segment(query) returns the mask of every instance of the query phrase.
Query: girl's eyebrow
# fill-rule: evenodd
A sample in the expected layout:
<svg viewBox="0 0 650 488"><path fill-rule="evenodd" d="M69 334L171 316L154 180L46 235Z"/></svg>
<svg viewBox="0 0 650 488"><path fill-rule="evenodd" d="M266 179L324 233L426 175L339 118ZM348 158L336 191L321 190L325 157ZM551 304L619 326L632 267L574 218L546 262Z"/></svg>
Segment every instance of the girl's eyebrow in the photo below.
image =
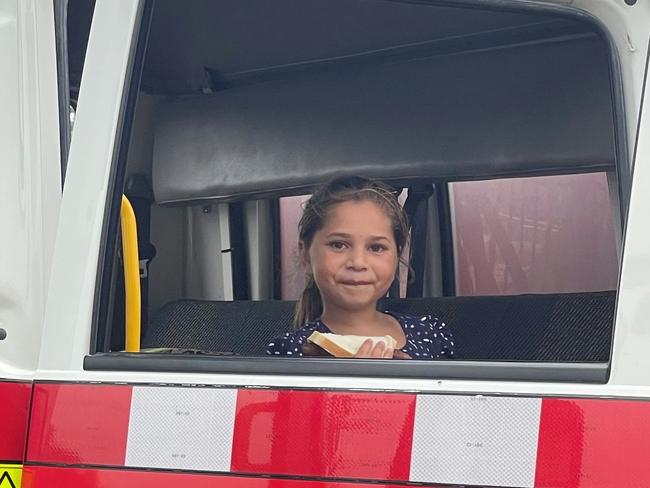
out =
<svg viewBox="0 0 650 488"><path fill-rule="evenodd" d="M351 239L353 235L349 234L340 232L334 232L327 235L326 238L338 237L340 238ZM391 240L387 237L382 235L371 235L373 236L369 236L369 239L373 241L384 240L389 241Z"/></svg>

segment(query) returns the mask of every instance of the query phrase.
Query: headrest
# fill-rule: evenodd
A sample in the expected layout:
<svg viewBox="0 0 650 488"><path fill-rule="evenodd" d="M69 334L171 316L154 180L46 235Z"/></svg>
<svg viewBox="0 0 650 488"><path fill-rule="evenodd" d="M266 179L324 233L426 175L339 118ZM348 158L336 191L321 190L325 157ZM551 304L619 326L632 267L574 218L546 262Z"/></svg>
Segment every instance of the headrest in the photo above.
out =
<svg viewBox="0 0 650 488"><path fill-rule="evenodd" d="M543 43L521 47L368 66L338 68L323 72L297 75L290 79L240 87L213 94L172 100L162 106L155 135L153 181L157 203L181 203L259 197L310 187L336 176L355 174L388 180L404 180L422 178L469 179L604 170L615 167L613 121L607 51L596 36L562 43Z"/></svg>

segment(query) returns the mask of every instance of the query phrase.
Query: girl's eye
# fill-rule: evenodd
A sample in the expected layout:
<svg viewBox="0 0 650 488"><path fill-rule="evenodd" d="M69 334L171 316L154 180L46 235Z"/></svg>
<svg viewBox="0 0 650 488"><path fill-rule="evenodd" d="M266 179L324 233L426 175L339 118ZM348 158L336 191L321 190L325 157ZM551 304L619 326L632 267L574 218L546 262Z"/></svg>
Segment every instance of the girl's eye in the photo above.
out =
<svg viewBox="0 0 650 488"><path fill-rule="evenodd" d="M333 241L328 244L329 246L330 247L335 250L341 250L345 248L346 247L346 243L341 241Z"/></svg>
<svg viewBox="0 0 650 488"><path fill-rule="evenodd" d="M374 244L369 247L369 249L374 253L379 253L383 252L387 250L387 247L381 244Z"/></svg>

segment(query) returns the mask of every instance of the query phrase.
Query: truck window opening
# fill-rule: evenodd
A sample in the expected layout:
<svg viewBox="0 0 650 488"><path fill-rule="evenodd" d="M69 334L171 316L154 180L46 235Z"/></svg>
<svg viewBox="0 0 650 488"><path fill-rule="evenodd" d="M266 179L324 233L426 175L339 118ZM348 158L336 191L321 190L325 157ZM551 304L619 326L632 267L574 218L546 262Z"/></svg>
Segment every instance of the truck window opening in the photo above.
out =
<svg viewBox="0 0 650 488"><path fill-rule="evenodd" d="M141 265L143 350L199 352L246 357L262 356L269 339L290 329L292 310L303 278L296 256L295 225L306 194L335 175L360 173L403 189L405 195L422 195L412 217L410 259L418 267L410 284L405 275L386 299L385 306L405 314L438 314L455 332L462 360L608 364L610 351L618 271L619 210L609 196L616 192L617 152L607 43L594 28L576 20L545 15L390 2L355 4L350 14L316 19L297 2L288 2L264 20L229 2L202 3L203 10L160 0L154 10L123 183L116 185L132 201L137 219ZM104 280L103 298L110 301L108 317L101 325L99 352L124 351L124 291L120 252L114 253L111 276ZM249 18L252 36L231 30L228 15ZM313 25L327 26L338 40L311 32ZM378 29L391 16L400 17L393 29ZM285 37L271 37L282 24Z"/></svg>

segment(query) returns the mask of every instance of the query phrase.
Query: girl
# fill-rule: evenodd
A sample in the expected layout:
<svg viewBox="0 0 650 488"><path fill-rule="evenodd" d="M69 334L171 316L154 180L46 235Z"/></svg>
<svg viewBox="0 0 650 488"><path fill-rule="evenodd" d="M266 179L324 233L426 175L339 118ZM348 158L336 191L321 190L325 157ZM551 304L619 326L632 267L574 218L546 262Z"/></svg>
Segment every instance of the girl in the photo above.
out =
<svg viewBox="0 0 650 488"><path fill-rule="evenodd" d="M392 350L380 342L373 348L371 339L365 342L355 357L366 358L432 359L452 357L454 344L450 333L444 323L430 316L414 317L390 312L377 312L377 301L385 296L396 275L402 252L408 240L408 228L403 211L395 195L386 185L359 177L345 177L336 179L316 191L306 204L299 226L299 251L306 275L306 286L296 308L294 323L296 330L276 339L268 345L267 354L292 356L315 355L321 349L305 340L313 331L370 336L390 335L397 340L397 350Z"/></svg>

